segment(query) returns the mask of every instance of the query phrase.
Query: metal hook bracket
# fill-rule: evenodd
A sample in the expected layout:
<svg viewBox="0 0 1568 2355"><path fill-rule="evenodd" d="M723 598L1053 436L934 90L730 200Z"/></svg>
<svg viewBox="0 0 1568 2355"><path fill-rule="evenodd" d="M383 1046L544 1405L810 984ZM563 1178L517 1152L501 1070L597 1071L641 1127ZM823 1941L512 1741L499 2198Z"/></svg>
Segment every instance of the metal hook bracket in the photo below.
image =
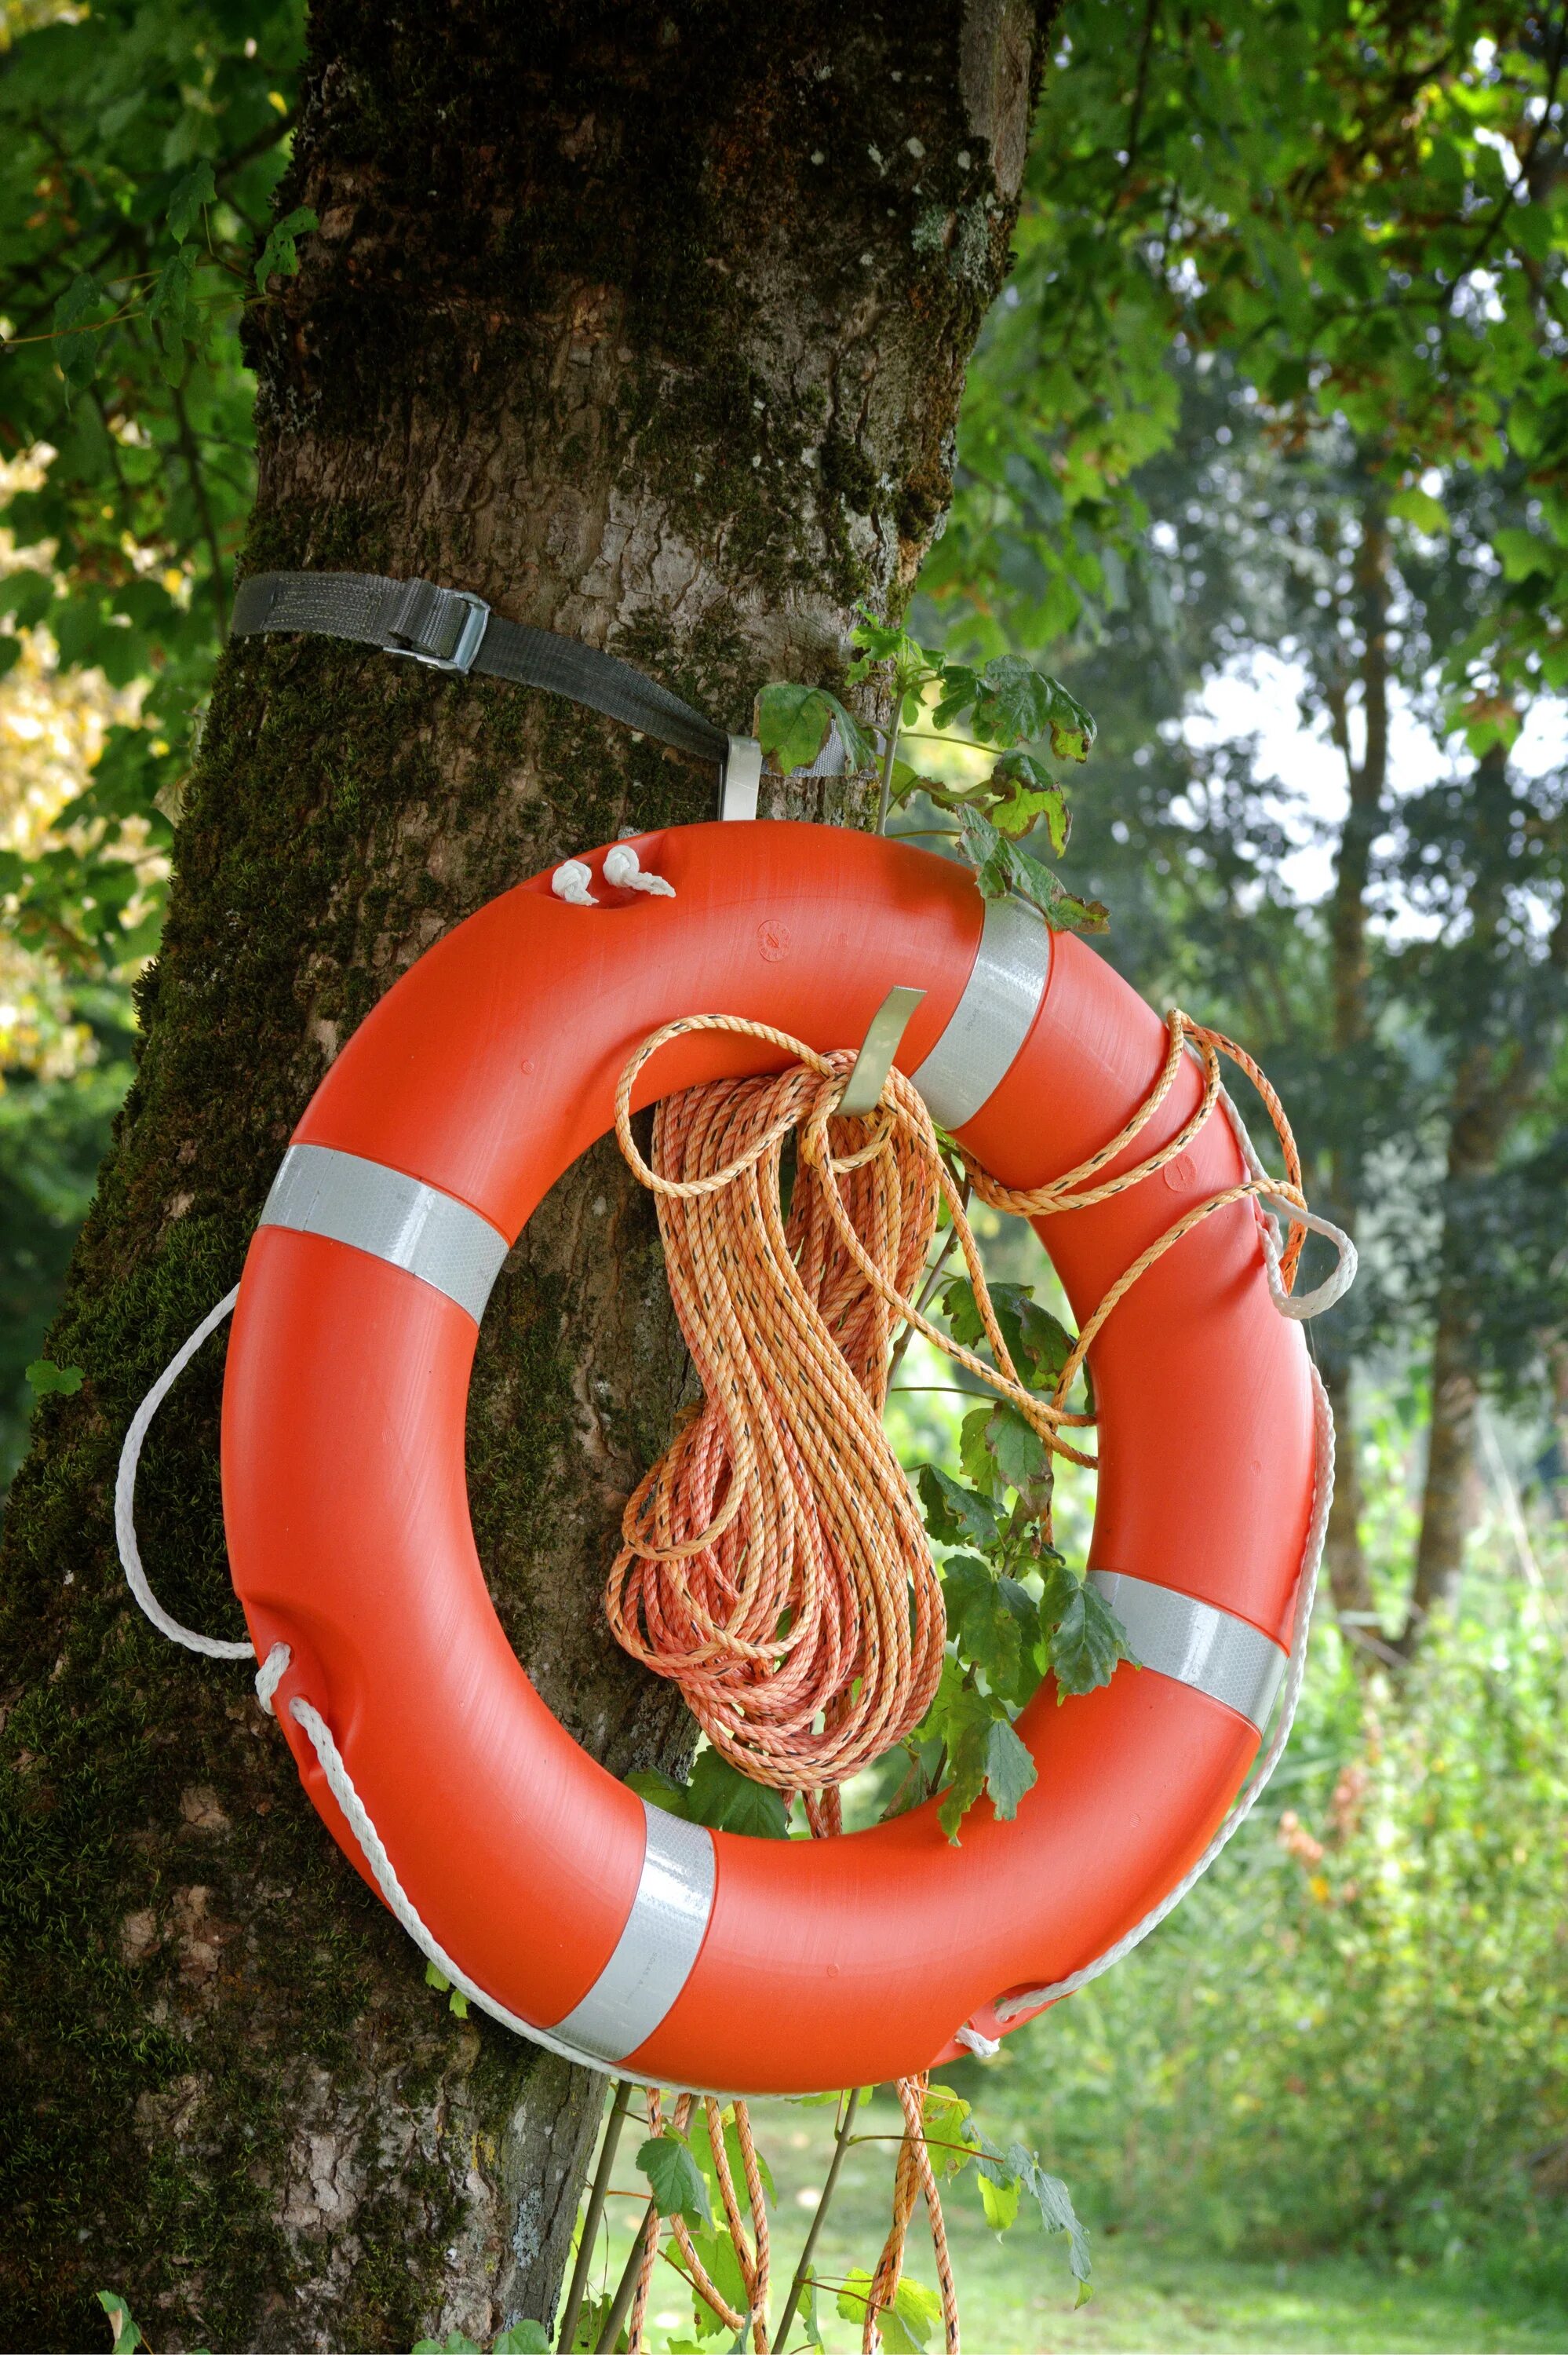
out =
<svg viewBox="0 0 1568 2355"><path fill-rule="evenodd" d="M758 739L730 735L722 773L720 815L723 821L757 820L761 767L761 749Z"/></svg>
<svg viewBox="0 0 1568 2355"><path fill-rule="evenodd" d="M873 1018L836 1109L840 1114L867 1116L875 1109L908 1023L926 995L924 988L902 986L892 988Z"/></svg>

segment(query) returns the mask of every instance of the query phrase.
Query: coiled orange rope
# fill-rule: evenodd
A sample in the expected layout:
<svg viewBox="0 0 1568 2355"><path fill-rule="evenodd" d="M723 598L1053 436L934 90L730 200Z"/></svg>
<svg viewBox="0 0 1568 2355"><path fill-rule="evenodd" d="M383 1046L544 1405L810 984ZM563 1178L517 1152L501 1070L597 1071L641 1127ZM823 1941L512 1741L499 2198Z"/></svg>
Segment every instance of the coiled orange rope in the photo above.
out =
<svg viewBox="0 0 1568 2355"><path fill-rule="evenodd" d="M873 1115L844 1118L836 1109L854 1053L821 1054L773 1027L721 1015L683 1018L652 1033L628 1060L618 1089L615 1127L623 1156L656 1197L673 1297L705 1393L703 1403L629 1499L605 1604L619 1641L653 1672L676 1681L712 1745L752 1779L802 1796L815 1834L840 1828L838 1786L908 1735L926 1714L940 1675L946 1634L941 1595L920 1515L882 1425L895 1335L907 1324L1018 1410L1054 1453L1094 1465L1063 1433L1094 1420L1065 1406L1093 1338L1134 1283L1187 1232L1229 1204L1263 1194L1305 1211L1296 1144L1278 1098L1254 1060L1229 1040L1171 1011L1165 1060L1150 1094L1114 1138L1066 1175L1033 1188L1005 1188L964 1156L974 1192L1012 1215L1044 1217L1109 1199L1179 1158L1221 1097L1221 1054L1246 1071L1264 1098L1284 1151L1286 1179L1250 1178L1195 1205L1134 1260L1086 1321L1049 1400L1024 1386L996 1322L971 1226L924 1102L902 1073L891 1071ZM630 1132L630 1092L644 1064L673 1038L712 1028L756 1039L795 1059L779 1075L715 1082L660 1101L648 1162ZM959 2325L939 2200L921 2128L923 2077L898 2084L906 2122L896 2177L894 2222L868 2297L862 2343L870 2355L900 2278L906 2233L918 2195L927 2198L941 2291L948 2355L959 2355ZM937 1230L940 1205L948 1211L992 1356L990 1364L934 1326L914 1296ZM1096 1182L1164 1103L1190 1044L1203 1071L1201 1103L1171 1141L1115 1178ZM743 2262L758 2355L766 2348L767 2227L758 2189L752 2199L756 2254L747 2256L719 2134L714 2148L728 2220ZM705 2276L680 2223L675 2234L700 2292L734 2329L742 2323ZM659 2243L652 2218L633 2312L634 2350ZM1289 1288L1307 1230L1294 1222L1279 1266ZM756 2169L744 2104L736 2105L749 2190ZM797 1156L788 1214L783 1208L786 1144L793 1135Z"/></svg>

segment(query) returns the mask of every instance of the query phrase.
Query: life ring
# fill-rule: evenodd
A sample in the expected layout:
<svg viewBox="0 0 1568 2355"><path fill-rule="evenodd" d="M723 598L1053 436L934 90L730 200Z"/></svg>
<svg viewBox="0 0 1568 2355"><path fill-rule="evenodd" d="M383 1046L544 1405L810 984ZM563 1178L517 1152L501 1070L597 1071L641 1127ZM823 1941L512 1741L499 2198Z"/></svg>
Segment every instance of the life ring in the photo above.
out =
<svg viewBox="0 0 1568 2355"><path fill-rule="evenodd" d="M1063 1707L1045 1687L1018 1722L1039 1774L1011 1824L976 1807L952 1847L929 1805L842 1839L771 1841L708 1831L652 1808L589 1759L541 1703L493 1611L470 1527L464 1465L465 1401L481 1313L507 1250L550 1185L611 1123L616 1080L635 1046L672 1017L711 1010L771 1023L822 1050L857 1044L892 984L925 986L899 1056L939 1121L1005 1184L1032 1186L1094 1153L1146 1097L1168 1048L1162 1022L1101 958L1014 900L983 902L965 870L912 847L843 830L783 823L682 827L633 844L674 896L602 890L599 907L565 906L541 875L486 906L418 960L340 1053L297 1129L245 1263L228 1362L223 1414L223 1499L234 1580L260 1658L288 1661L272 1700L310 1797L352 1860L511 2023L569 2057L664 2084L789 2094L901 2077L952 2054L959 2023L1000 2034L999 1998L1057 1982L1135 1924L1197 1859L1241 1786L1284 1667L1314 1501L1314 1391L1302 1336L1271 1302L1256 1202L1235 1202L1182 1239L1118 1305L1093 1348L1102 1465L1092 1556L1144 1666ZM1171 1166L1117 1197L1041 1225L1078 1315L1185 1209L1247 1177L1231 1126L1214 1117ZM644 1082L659 1092L783 1063L758 1042L709 1031L678 1039ZM1170 1138L1199 1102L1198 1071L1188 1064L1126 1162Z"/></svg>

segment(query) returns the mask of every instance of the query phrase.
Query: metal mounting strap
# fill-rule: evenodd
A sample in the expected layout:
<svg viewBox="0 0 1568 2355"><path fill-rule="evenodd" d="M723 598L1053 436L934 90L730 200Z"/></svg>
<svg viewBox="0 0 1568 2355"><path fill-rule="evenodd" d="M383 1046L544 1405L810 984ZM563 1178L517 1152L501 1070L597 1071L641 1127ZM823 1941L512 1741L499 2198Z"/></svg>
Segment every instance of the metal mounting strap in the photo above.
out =
<svg viewBox="0 0 1568 2355"><path fill-rule="evenodd" d="M900 985L892 988L873 1018L836 1108L840 1114L865 1117L875 1109L909 1021L927 993L923 988Z"/></svg>

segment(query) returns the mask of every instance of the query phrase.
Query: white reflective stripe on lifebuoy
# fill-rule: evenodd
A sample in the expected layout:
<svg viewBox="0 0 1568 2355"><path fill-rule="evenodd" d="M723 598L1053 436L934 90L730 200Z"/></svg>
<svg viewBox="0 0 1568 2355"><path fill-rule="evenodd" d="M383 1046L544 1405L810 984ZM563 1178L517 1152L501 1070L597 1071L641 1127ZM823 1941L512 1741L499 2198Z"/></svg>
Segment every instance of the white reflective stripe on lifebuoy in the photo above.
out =
<svg viewBox="0 0 1568 2355"><path fill-rule="evenodd" d="M388 1262L440 1290L480 1322L491 1289L508 1252L507 1240L469 1205L385 1165L330 1147L295 1143L287 1149L259 1222L331 1238Z"/></svg>
<svg viewBox="0 0 1568 2355"><path fill-rule="evenodd" d="M1050 970L1050 932L1043 919L1022 900L1011 898L987 900L974 965L956 1009L933 1049L911 1077L934 1118L944 1129L956 1130L976 1115L999 1086L1022 1049L1039 1008Z"/></svg>
<svg viewBox="0 0 1568 2355"><path fill-rule="evenodd" d="M572 2011L552 2027L550 2034L606 2062L620 2062L641 2045L662 2023L683 1988L698 1958L712 1910L716 1870L712 1833L645 1801L646 1849L638 1887L620 1938L598 1980Z"/></svg>
<svg viewBox="0 0 1568 2355"><path fill-rule="evenodd" d="M1273 1709L1287 1664L1287 1653L1250 1623L1178 1591L1122 1573L1093 1570L1087 1574L1125 1627L1132 1653L1140 1666L1196 1689L1245 1717L1262 1732Z"/></svg>

